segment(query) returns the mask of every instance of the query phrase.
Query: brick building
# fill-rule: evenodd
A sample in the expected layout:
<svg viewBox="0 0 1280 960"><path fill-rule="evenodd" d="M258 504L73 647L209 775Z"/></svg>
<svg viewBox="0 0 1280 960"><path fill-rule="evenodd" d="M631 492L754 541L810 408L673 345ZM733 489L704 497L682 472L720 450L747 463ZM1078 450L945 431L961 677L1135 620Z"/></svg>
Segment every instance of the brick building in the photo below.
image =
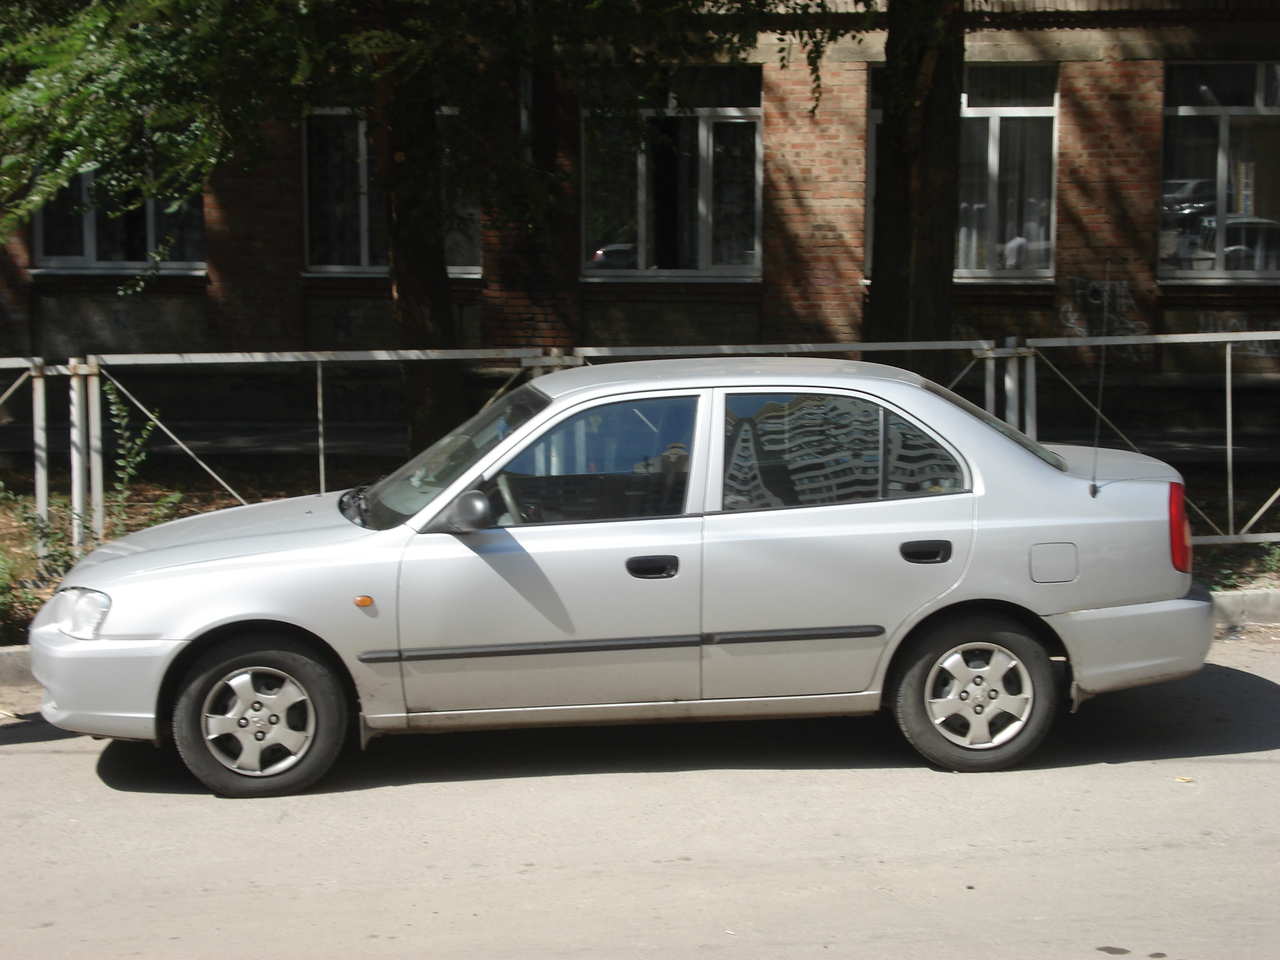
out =
<svg viewBox="0 0 1280 960"><path fill-rule="evenodd" d="M1099 334L1106 302L1109 333L1272 328L1280 308L1280 2L1254 0L973 0L974 18L967 40L955 288L959 336ZM599 153L564 107L536 112L534 122L559 123L558 140L584 171L578 234L551 270L532 269L491 232L460 229L450 246L461 345L586 345L844 340L858 338L869 270L877 100L876 65L884 57L882 32L836 44L824 62L822 107L814 115L804 66L779 69L773 42L762 43L756 64L702 68L674 98L683 109L649 115L654 147L622 160ZM196 206L174 213L157 204L120 219L52 204L0 254L0 355L304 348L354 349L393 346L380 199L357 116L335 110L316 112L271 132L269 157L256 170L223 172ZM174 237L158 274L139 294L121 295L121 288L165 233Z"/></svg>

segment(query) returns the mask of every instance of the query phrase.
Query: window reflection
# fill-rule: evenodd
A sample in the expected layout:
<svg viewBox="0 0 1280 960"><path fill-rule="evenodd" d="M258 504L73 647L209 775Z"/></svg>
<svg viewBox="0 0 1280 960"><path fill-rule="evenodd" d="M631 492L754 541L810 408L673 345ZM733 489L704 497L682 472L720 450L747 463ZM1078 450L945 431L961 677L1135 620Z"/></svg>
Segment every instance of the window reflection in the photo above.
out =
<svg viewBox="0 0 1280 960"><path fill-rule="evenodd" d="M756 195L755 186L756 156L756 126L754 122L718 122L713 125L713 199L712 262L716 265L749 265L755 262Z"/></svg>
<svg viewBox="0 0 1280 960"><path fill-rule="evenodd" d="M1273 271L1280 269L1280 170L1274 160L1280 153L1280 117L1233 117L1230 122L1228 164L1228 214L1220 230L1224 270ZM1206 218L1205 229L1218 225Z"/></svg>
<svg viewBox="0 0 1280 960"><path fill-rule="evenodd" d="M693 397L665 397L606 404L589 409L554 426L514 458L485 488L501 527L532 523L577 522L673 516L683 512L688 482L689 461L697 399Z"/></svg>
<svg viewBox="0 0 1280 960"><path fill-rule="evenodd" d="M1273 114L1280 82L1276 63L1241 63L1233 64L1183 64L1167 67L1164 163L1159 258L1163 274L1211 275L1273 275L1280 271L1280 171L1273 159L1280 144L1280 117Z"/></svg>
<svg viewBox="0 0 1280 960"><path fill-rule="evenodd" d="M890 498L925 496L956 491L963 487L963 475L956 460L932 438L913 424L896 414L889 412L886 416L886 495Z"/></svg>
<svg viewBox="0 0 1280 960"><path fill-rule="evenodd" d="M815 394L736 394L726 399L723 510L734 511L847 503L871 500L935 495L963 490L963 473L953 457L921 429L870 401L846 396Z"/></svg>

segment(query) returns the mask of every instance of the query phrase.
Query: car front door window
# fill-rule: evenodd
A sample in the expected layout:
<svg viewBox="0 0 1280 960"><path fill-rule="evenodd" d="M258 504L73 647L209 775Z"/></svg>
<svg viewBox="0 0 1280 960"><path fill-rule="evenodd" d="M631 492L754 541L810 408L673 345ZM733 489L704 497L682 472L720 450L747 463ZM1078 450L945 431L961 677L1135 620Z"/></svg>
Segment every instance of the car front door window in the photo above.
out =
<svg viewBox="0 0 1280 960"><path fill-rule="evenodd" d="M637 519L676 516L684 511L697 400L693 395L637 399L597 405L559 422L530 444L482 487L489 498L499 526Z"/></svg>

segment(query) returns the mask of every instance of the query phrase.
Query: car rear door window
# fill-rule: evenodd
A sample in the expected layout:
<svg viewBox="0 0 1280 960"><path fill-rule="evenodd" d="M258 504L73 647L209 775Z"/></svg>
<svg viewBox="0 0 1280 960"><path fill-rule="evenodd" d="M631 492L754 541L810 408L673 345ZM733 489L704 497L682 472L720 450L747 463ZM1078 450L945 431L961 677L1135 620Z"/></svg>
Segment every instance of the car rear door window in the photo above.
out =
<svg viewBox="0 0 1280 960"><path fill-rule="evenodd" d="M954 457L922 429L871 400L846 395L811 393L728 394L726 401L723 510L734 511L835 504L936 495L964 489L963 472Z"/></svg>
<svg viewBox="0 0 1280 960"><path fill-rule="evenodd" d="M956 492L964 488L963 472L954 457L925 431L896 413L885 411L884 429L886 470L884 496L890 499L925 496Z"/></svg>

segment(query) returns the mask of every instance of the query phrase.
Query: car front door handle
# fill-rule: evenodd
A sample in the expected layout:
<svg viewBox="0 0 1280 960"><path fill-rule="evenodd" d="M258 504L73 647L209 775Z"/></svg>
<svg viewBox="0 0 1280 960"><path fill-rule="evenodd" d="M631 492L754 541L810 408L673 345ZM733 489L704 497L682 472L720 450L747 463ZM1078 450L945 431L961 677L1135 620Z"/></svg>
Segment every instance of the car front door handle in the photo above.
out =
<svg viewBox="0 0 1280 960"><path fill-rule="evenodd" d="M653 556L642 556L629 558L626 562L627 571L634 577L641 579L660 579L674 577L678 571L679 565L679 557L667 555L655 555Z"/></svg>
<svg viewBox="0 0 1280 960"><path fill-rule="evenodd" d="M947 540L920 540L904 542L900 546L901 556L908 562L920 564L933 564L946 563L952 556L952 543Z"/></svg>

